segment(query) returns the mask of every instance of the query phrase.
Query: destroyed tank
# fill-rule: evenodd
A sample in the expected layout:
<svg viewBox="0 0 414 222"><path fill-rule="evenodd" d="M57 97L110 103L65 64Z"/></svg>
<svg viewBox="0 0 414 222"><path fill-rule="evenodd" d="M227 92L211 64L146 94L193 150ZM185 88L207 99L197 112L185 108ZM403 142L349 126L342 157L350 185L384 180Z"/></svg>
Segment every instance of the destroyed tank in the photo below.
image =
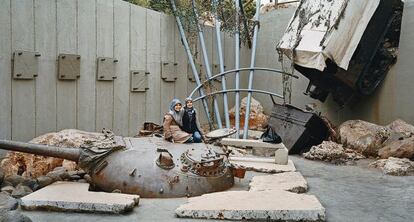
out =
<svg viewBox="0 0 414 222"><path fill-rule="evenodd" d="M126 138L115 137L114 145L108 148L93 147L89 148L66 148L4 140L0 140L0 148L3 149L65 159L77 162L79 166L91 176L93 184L102 191L111 192L117 190L129 194L137 194L145 198L166 198L196 196L212 192L223 191L232 187L234 183L234 177L226 155L221 148L213 145L201 143L195 144L183 144L171 143L157 137Z"/></svg>

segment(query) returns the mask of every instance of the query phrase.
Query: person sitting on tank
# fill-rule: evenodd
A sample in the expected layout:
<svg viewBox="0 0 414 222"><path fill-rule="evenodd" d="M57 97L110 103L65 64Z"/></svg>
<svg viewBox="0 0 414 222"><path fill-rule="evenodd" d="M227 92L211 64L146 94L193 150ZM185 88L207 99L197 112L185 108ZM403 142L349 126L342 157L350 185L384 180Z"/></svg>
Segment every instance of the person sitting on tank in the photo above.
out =
<svg viewBox="0 0 414 222"><path fill-rule="evenodd" d="M189 143L193 142L193 138L192 135L186 132L181 129L182 125L182 119L184 112L181 101L178 99L173 99L171 102L168 113L165 114L163 122L164 139L171 142L176 143Z"/></svg>
<svg viewBox="0 0 414 222"><path fill-rule="evenodd" d="M183 112L182 123L183 123L182 128L184 131L192 135L194 144L195 143L200 143L204 140L205 142L205 139L197 117L197 111L193 106L193 100L190 98L186 98L185 101L184 114Z"/></svg>

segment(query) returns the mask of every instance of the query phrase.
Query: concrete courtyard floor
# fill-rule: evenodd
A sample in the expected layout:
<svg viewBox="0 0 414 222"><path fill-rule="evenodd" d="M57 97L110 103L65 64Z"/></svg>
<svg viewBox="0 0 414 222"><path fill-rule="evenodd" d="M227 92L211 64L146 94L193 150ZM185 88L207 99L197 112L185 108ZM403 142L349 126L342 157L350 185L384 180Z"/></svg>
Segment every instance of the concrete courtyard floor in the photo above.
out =
<svg viewBox="0 0 414 222"><path fill-rule="evenodd" d="M414 221L414 176L408 177L398 177L383 175L380 171L368 168L366 160L360 161L355 166L337 166L320 162L307 160L297 156L290 156L299 172L303 175L308 182L309 186L308 194L314 194L326 209L327 215L327 221L336 222L355 222L359 221L364 222L385 222ZM135 208L133 212L125 215L117 215L74 213L31 211L21 211L35 222L62 221L97 221L101 222L112 221L163 221L167 222L182 221L193 221L198 222L211 220L180 219L174 216L174 210L181 204L186 202L186 198L177 198L173 199L141 199L139 206ZM249 181L252 176L263 175L259 173L249 172L243 180L236 179L236 183L232 190L247 190Z"/></svg>

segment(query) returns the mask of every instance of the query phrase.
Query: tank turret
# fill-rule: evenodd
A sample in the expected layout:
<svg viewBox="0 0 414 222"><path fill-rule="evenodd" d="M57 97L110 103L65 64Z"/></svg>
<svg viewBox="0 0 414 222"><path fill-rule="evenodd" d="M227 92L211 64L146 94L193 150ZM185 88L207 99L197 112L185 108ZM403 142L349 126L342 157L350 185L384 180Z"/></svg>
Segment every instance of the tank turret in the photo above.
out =
<svg viewBox="0 0 414 222"><path fill-rule="evenodd" d="M145 198L164 198L175 197L196 196L212 192L222 191L234 186L234 177L229 162L220 147L202 143L194 144L181 144L171 143L157 137L125 138L117 137L116 142L113 147L105 148L94 147L90 148L65 148L4 140L0 140L0 149L9 150L46 156L61 158L77 162L79 166L90 175L95 186L104 191L111 192L119 189L122 193L137 194Z"/></svg>

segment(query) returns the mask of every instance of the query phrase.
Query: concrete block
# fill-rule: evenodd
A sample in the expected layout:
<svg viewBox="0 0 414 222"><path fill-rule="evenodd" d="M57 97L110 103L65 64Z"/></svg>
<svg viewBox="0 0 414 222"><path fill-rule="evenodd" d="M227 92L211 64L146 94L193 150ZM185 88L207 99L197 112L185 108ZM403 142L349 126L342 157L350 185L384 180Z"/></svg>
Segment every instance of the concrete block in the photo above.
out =
<svg viewBox="0 0 414 222"><path fill-rule="evenodd" d="M276 150L275 151L275 163L278 164L284 165L288 164L288 150L285 146L284 148Z"/></svg>
<svg viewBox="0 0 414 222"><path fill-rule="evenodd" d="M288 164L284 165L276 164L274 162L274 158L267 159L265 158L257 158L237 157L229 157L230 163L241 166L245 168L249 171L263 172L266 173L275 173L292 172L296 171L296 169L292 161L288 159Z"/></svg>
<svg viewBox="0 0 414 222"><path fill-rule="evenodd" d="M279 144L267 143L260 140L244 139L227 138L223 138L221 141L221 144L230 146L246 148L253 148L257 147L262 148L266 148L281 149L286 147L281 143Z"/></svg>
<svg viewBox="0 0 414 222"><path fill-rule="evenodd" d="M303 193L307 192L308 188L307 182L302 175L298 172L288 172L282 173L272 175L260 176L254 176L251 181L249 185L251 191L262 191L283 190L288 191L296 193Z"/></svg>
<svg viewBox="0 0 414 222"><path fill-rule="evenodd" d="M244 220L251 220L256 221L261 220L270 221L325 221L325 209L320 203L316 197L312 195L300 194L293 193L281 190L274 190L270 191L235 191L221 192L203 195L199 197L189 198L188 203L180 206L175 212L178 217L213 219Z"/></svg>
<svg viewBox="0 0 414 222"><path fill-rule="evenodd" d="M116 193L94 192L88 191L90 185L86 183L64 182L57 182L48 186L26 196L21 199L21 205L24 210L35 210L39 209L46 210L69 211L82 212L120 213L131 211L139 202L139 195L133 195Z"/></svg>

